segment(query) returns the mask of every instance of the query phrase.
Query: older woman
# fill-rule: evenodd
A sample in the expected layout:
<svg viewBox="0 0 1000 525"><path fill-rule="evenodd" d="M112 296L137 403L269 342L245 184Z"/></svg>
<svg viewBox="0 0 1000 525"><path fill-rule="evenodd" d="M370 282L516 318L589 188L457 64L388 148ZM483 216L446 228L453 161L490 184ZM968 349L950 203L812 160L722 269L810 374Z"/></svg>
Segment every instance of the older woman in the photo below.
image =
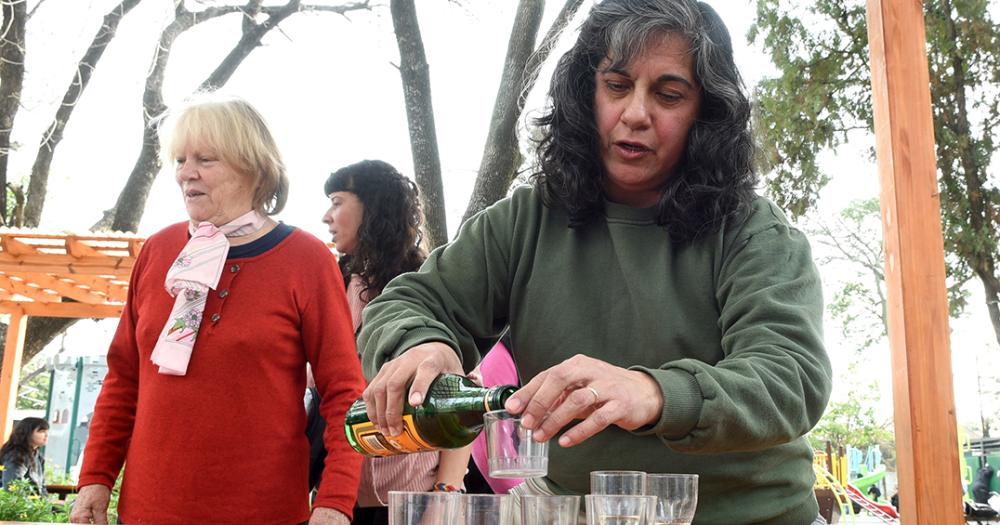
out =
<svg viewBox="0 0 1000 525"><path fill-rule="evenodd" d="M81 489L71 516L72 522L105 522L110 491L124 462L125 468L118 510L122 522L162 524L217 523L348 523L354 503L361 457L352 451L339 432L347 408L365 386L355 349L348 306L337 262L323 242L304 232L269 218L285 205L288 182L277 146L258 112L241 99L195 103L178 113L169 146L189 220L165 228L148 239L134 266L127 303L108 354L109 371L96 405L79 482ZM308 361L323 399L320 412L332 424L325 443L329 454L311 518L308 497L308 446L302 402Z"/></svg>
<svg viewBox="0 0 1000 525"><path fill-rule="evenodd" d="M813 492L812 451L804 437L822 415L831 387L831 369L821 338L822 302L820 280L806 239L771 202L754 194L750 108L733 58L730 36L714 9L693 0L604 0L593 8L574 46L561 58L553 77L533 187L524 188L467 222L454 242L430 256L419 272L397 278L369 305L359 342L367 375L375 376L364 393L372 420L389 435L398 432L403 401L419 405L430 382L439 372L469 370L479 358L477 345L509 323L514 357L525 386L507 401L506 409L520 414L539 440L554 439L547 478L525 482L520 491L587 493L590 470L619 469L700 474L699 506L694 522L704 525L798 525L821 521Z"/></svg>

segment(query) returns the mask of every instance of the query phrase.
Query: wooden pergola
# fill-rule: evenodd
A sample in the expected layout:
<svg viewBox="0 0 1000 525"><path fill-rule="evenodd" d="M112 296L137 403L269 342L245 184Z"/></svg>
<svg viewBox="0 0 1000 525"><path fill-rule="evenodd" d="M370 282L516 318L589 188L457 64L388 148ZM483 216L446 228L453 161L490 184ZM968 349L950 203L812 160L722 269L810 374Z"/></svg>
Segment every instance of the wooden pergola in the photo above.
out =
<svg viewBox="0 0 1000 525"><path fill-rule="evenodd" d="M11 415L15 406L28 316L79 318L98 318L119 317L125 304L131 269L144 241L143 237L121 234L98 235L46 234L36 232L0 229L0 313L9 315L2 367L0 371L0 419L4 439L9 435L12 425Z"/></svg>

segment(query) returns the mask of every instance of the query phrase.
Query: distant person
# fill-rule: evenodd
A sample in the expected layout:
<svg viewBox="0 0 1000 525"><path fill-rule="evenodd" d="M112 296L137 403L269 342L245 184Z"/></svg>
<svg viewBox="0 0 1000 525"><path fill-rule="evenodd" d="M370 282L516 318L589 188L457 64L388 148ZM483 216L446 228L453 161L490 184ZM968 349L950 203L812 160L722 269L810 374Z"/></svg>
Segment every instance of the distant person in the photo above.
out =
<svg viewBox="0 0 1000 525"><path fill-rule="evenodd" d="M882 492L877 483L872 485L868 490L868 494L870 495L872 500L878 502L882 495Z"/></svg>
<svg viewBox="0 0 1000 525"><path fill-rule="evenodd" d="M974 480L970 488L974 503L987 504L990 496L990 487L994 472L993 466L987 464L977 470Z"/></svg>
<svg viewBox="0 0 1000 525"><path fill-rule="evenodd" d="M313 235L270 218L284 208L289 182L277 145L259 112L240 99L214 99L192 103L177 112L165 151L171 159L188 218L148 237L134 265L125 308L108 353L108 372L95 407L71 520L75 523L104 523L112 486L125 464L118 510L122 523L189 524L348 524L352 514L361 459L339 432L326 433L326 469L310 512L308 484L309 446L303 402L308 361L322 398L321 413L335 429L343 426L346 410L364 389L341 273L329 248Z"/></svg>
<svg viewBox="0 0 1000 525"><path fill-rule="evenodd" d="M611 469L698 474L699 484L696 524L703 525L805 525L822 522L814 492L813 450L805 436L822 417L832 388L832 369L822 338L822 285L806 236L770 201L755 194L754 151L750 105L735 62L730 35L718 13L706 3L689 0L605 0L594 4L573 45L556 65L541 126L533 182L466 221L453 241L432 253L418 271L395 278L368 306L358 340L368 384L364 396L372 423L392 435L401 432L403 404L420 405L432 380L442 372L467 373L481 358L479 347L509 325L513 356L523 385L504 405L543 441L550 441L548 473L511 489L512 494L588 493L590 471Z"/></svg>
<svg viewBox="0 0 1000 525"><path fill-rule="evenodd" d="M37 494L43 497L47 496L47 491L45 485L45 462L40 449L48 443L49 424L44 418L28 417L16 423L10 437L0 450L0 464L3 468L0 489L7 489L12 481L23 480L27 482Z"/></svg>

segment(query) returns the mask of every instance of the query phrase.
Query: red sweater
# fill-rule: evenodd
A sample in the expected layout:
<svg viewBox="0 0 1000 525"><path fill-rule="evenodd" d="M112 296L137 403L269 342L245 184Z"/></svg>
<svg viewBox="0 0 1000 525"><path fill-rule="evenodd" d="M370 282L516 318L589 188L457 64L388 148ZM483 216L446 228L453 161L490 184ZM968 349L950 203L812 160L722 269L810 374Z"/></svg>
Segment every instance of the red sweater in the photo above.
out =
<svg viewBox="0 0 1000 525"><path fill-rule="evenodd" d="M167 227L147 240L133 270L127 305L108 353L108 373L97 401L79 483L112 486L124 461L126 466L118 513L127 524L253 523L296 524L309 520L308 483L308 451L303 400L306 362L310 362L322 399L321 412L329 424L325 437L328 454L323 479L314 506L334 508L350 517L355 499L361 459L343 437L343 419L348 406L360 396L365 384L357 357L343 282L334 258L323 242L297 229L270 250L253 257L228 260L217 290L211 291L186 376L160 375L149 357L175 300L163 290L166 271L187 241L187 223Z"/></svg>

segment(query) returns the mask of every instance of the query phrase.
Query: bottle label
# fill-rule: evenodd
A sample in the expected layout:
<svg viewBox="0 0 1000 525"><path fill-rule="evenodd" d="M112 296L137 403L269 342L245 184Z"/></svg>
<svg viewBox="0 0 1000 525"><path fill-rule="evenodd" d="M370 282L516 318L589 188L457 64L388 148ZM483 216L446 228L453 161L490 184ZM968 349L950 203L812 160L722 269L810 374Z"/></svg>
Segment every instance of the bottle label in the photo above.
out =
<svg viewBox="0 0 1000 525"><path fill-rule="evenodd" d="M356 438L357 443L364 451L365 455L376 456L387 456L408 453L436 450L436 448L421 439L413 422L413 415L404 414L402 431L400 435L389 437L382 434L375 428L374 424L368 421L351 425L352 432Z"/></svg>

